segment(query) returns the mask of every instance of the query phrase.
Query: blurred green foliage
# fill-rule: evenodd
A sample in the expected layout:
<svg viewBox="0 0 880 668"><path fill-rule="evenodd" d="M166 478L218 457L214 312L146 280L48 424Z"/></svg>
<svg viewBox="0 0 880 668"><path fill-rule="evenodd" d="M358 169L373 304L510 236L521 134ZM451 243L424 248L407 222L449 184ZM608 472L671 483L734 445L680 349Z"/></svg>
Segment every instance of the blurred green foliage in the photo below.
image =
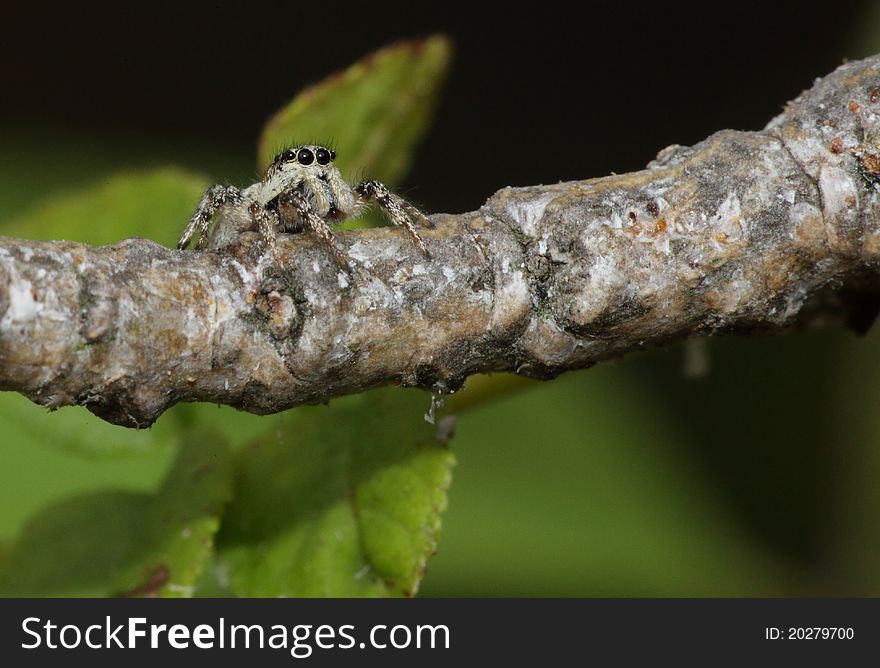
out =
<svg viewBox="0 0 880 668"><path fill-rule="evenodd" d="M263 169L280 150L299 143L327 143L337 148L338 155L335 163L343 175L365 174L389 184L397 183L408 169L414 145L428 128L434 106L450 60L451 49L447 39L437 37L415 42L403 42L378 51L347 69L304 91L268 121L259 142L258 167Z"/></svg>
<svg viewBox="0 0 880 668"><path fill-rule="evenodd" d="M193 201L197 202L209 184L205 178L178 168L168 167L134 173L117 173L98 184L81 191L48 197L37 205L3 223L3 233L8 236L50 240L69 239L97 246L113 243L129 237L141 236L149 229L152 240L172 246L180 236L179 221L191 215Z"/></svg>
<svg viewBox="0 0 880 668"><path fill-rule="evenodd" d="M205 563L210 558L220 516L230 496L231 470L222 439L206 431L185 434L186 447L182 447L162 486L153 494L124 491L98 491L61 500L47 507L29 522L16 543L5 557L0 575L0 596L100 596L123 595L189 597Z"/></svg>
<svg viewBox="0 0 880 668"><path fill-rule="evenodd" d="M446 445L435 442L435 429L422 418L429 398L424 393L385 389L335 401L330 406L298 409L285 423L285 430L296 438L280 439L270 434L239 451L234 499L227 511L218 548L233 591L241 595L265 597L290 596L366 596L414 594L423 575L427 558L435 551L454 459Z"/></svg>
<svg viewBox="0 0 880 668"><path fill-rule="evenodd" d="M880 587L878 379L880 375L880 339L833 331L796 333L772 339L711 341L711 373L698 381L682 378L682 349L655 351L541 384L500 376L476 378L448 403L459 415L452 450L458 459L438 551L419 590L426 595L876 595ZM14 393L0 394L0 593L11 595L102 595L122 593L198 594L283 595L388 595L414 592L436 540L453 454L431 440L431 429L422 418L431 401L419 391L390 389L263 418L209 405L176 406L149 431L138 432L105 424L78 407L48 413ZM72 170L35 168L48 139L44 132L18 135L0 163L0 233L37 238L71 238L98 244L138 234L171 245L205 185L202 147L145 147L134 140L50 138ZM261 142L261 160L287 140L334 140L339 156L352 155L351 169L392 180L403 175L413 144L428 125L435 88L412 88L427 72L438 86L448 59L448 45L436 39L419 48L403 45L386 50L300 96L268 126ZM216 154L209 152L214 177L250 177L239 156ZM183 168L138 169L163 156ZM216 554L193 547L198 536L209 547L219 522ZM345 107L333 107L333 85L337 85Z"/></svg>

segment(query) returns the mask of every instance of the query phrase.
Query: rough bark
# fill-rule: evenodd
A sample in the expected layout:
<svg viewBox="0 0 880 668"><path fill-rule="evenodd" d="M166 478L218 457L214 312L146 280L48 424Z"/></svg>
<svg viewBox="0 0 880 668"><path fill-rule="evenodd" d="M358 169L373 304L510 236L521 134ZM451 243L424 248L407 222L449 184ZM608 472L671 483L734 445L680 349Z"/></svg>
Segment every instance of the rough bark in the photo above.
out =
<svg viewBox="0 0 880 668"><path fill-rule="evenodd" d="M346 275L328 252L306 234L283 236L283 268L274 266L257 235L248 232L226 250L182 253L139 238L98 249L75 243L0 239L0 388L18 391L45 407L80 404L112 423L145 428L176 401L206 401L227 404L255 413L270 413L389 383L423 386L438 392L456 391L471 373L506 370L540 379L696 334L753 333L847 317L864 325L873 317L878 295L880 146L880 56L845 65L804 92L761 132L722 131L693 147L669 146L642 172L553 185L502 189L471 214L432 216L436 229L423 231L432 259L423 258L399 229L381 228L343 233L339 238L357 271Z"/></svg>

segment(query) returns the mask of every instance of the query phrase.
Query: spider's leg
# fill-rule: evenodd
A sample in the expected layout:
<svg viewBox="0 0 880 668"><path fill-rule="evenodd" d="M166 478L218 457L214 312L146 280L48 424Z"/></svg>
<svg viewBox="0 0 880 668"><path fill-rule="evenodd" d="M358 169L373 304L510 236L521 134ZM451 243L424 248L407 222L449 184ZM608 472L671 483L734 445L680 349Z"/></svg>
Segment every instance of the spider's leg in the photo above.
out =
<svg viewBox="0 0 880 668"><path fill-rule="evenodd" d="M314 212L307 198L298 190L290 190L283 193L279 198L279 210L281 214L282 220L289 218L291 213L313 232L326 247L332 252L338 263L348 270L350 267L346 255L341 251L336 242L336 236L324 220Z"/></svg>
<svg viewBox="0 0 880 668"><path fill-rule="evenodd" d="M404 227L416 245L425 257L430 257L429 253L413 222L417 221L425 227L433 227L432 223L416 208L400 197L390 192L384 184L375 180L369 180L356 185L354 190L362 201L374 200L393 224Z"/></svg>
<svg viewBox="0 0 880 668"><path fill-rule="evenodd" d="M311 209L315 213L320 217L326 216L330 208L330 203L325 188L325 184L314 172L304 171L302 178L303 184L305 189L300 189L300 192L306 192L310 193L309 200L312 204Z"/></svg>
<svg viewBox="0 0 880 668"><path fill-rule="evenodd" d="M248 210L252 218L256 224L259 232L263 238L272 254L276 264L280 264L278 250L276 229L278 225L278 217L275 212L266 208L256 201L250 204Z"/></svg>
<svg viewBox="0 0 880 668"><path fill-rule="evenodd" d="M215 184L206 191L199 204L196 211L187 225L177 245L178 250L186 249L197 229L199 230L199 238L196 246L198 250L203 248L207 238L207 232L214 214L221 208L229 203L240 204L242 200L241 192L237 187Z"/></svg>

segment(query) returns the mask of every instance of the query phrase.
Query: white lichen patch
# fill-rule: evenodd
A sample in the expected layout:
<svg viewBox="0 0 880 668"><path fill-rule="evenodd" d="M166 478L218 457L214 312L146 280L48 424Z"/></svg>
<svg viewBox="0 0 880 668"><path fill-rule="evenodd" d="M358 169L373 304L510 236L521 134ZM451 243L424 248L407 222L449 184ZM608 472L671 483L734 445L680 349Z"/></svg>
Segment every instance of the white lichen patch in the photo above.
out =
<svg viewBox="0 0 880 668"><path fill-rule="evenodd" d="M717 247L727 243L732 243L742 240L745 236L745 228L740 200L735 192L730 192L714 214L708 221L713 231L713 240Z"/></svg>
<svg viewBox="0 0 880 668"><path fill-rule="evenodd" d="M827 242L827 232L821 211L815 206L807 202L799 202L791 207L789 211L790 235L793 240L805 249L815 254L820 252Z"/></svg>
<svg viewBox="0 0 880 668"><path fill-rule="evenodd" d="M668 256L671 254L671 246L672 234L668 233L656 233L637 237L637 241L644 246L661 255Z"/></svg>
<svg viewBox="0 0 880 668"><path fill-rule="evenodd" d="M560 308L569 311L571 319L579 325L587 325L606 312L610 304L614 301L629 282L629 277L617 258L612 255L598 255L589 269L589 276L583 288L568 307L567 303L559 304Z"/></svg>
<svg viewBox="0 0 880 668"><path fill-rule="evenodd" d="M347 252L350 257L362 264L365 268L369 269L372 265L371 259L371 255L369 251L369 246L365 243L361 241L357 241L349 247Z"/></svg>
<svg viewBox="0 0 880 668"><path fill-rule="evenodd" d="M310 287L303 288L303 295L312 307L318 307L325 306L326 304L323 298L323 292L320 292Z"/></svg>
<svg viewBox="0 0 880 668"><path fill-rule="evenodd" d="M820 172L819 183L826 215L831 216L846 215L849 210L858 206L858 192L852 179L847 172L837 166L824 166Z"/></svg>
<svg viewBox="0 0 880 668"><path fill-rule="evenodd" d="M186 308L180 330L187 339L187 346L191 349L199 349L205 342L205 330L207 326L215 330L221 324L216 317L204 318L205 310L198 306Z"/></svg>
<svg viewBox="0 0 880 668"><path fill-rule="evenodd" d="M30 281L20 279L10 281L8 288L8 297L9 301L7 309L2 321L3 326L27 323L37 318L44 309L44 304L34 298L34 287Z"/></svg>
<svg viewBox="0 0 880 668"><path fill-rule="evenodd" d="M724 294L725 296L721 304L722 311L733 315L739 311L741 306L749 306L754 290L754 286L751 281L744 279L739 279L731 282L727 285Z"/></svg>
<svg viewBox="0 0 880 668"><path fill-rule="evenodd" d="M530 310L531 300L528 284L522 271L514 271L495 292L494 307L487 329L505 328L520 319L526 317Z"/></svg>
<svg viewBox="0 0 880 668"><path fill-rule="evenodd" d="M837 251L847 246L847 240L841 233L846 226L845 220L853 216L859 205L858 191L853 180L846 171L839 167L827 165L820 170L818 183L821 193L829 242L830 246Z"/></svg>
<svg viewBox="0 0 880 668"><path fill-rule="evenodd" d="M354 303L355 312L361 314L379 309L386 309L400 306L403 299L403 293L399 289L396 291L391 289L382 281L379 278L371 277L368 283L362 285L357 297L355 298Z"/></svg>
<svg viewBox="0 0 880 668"><path fill-rule="evenodd" d="M781 193L777 193L777 198L786 203L792 206L795 202L796 196L796 191L793 189L788 189Z"/></svg>
<svg viewBox="0 0 880 668"><path fill-rule="evenodd" d="M405 266L403 266L393 273L390 278L390 282L394 284L400 284L406 282L410 277L410 270Z"/></svg>
<svg viewBox="0 0 880 668"><path fill-rule="evenodd" d="M307 368L312 365L325 354L329 344L328 333L332 331L327 322L323 322L315 318L310 318L305 320L301 334L297 340L296 354L290 357L290 362Z"/></svg>
<svg viewBox="0 0 880 668"><path fill-rule="evenodd" d="M564 330L551 318L535 316L530 319L526 329L518 341L518 345L532 358L544 365L553 366L563 364L572 357L577 350L583 346L589 346L589 343L585 343ZM517 367L516 372L521 373L526 372L531 365L527 362Z"/></svg>
<svg viewBox="0 0 880 668"><path fill-rule="evenodd" d="M247 269L243 264L233 258L229 258L224 261L227 266L231 266L236 271L245 287L251 289L256 280L255 274Z"/></svg>
<svg viewBox="0 0 880 668"><path fill-rule="evenodd" d="M785 308L778 316L777 320L780 325L783 325L798 314L809 295L806 287L801 286L793 293L786 296Z"/></svg>
<svg viewBox="0 0 880 668"><path fill-rule="evenodd" d="M506 208L507 213L511 220L526 234L530 236L535 236L539 225L543 218L546 208L558 195L553 192L546 192L540 195L509 199Z"/></svg>

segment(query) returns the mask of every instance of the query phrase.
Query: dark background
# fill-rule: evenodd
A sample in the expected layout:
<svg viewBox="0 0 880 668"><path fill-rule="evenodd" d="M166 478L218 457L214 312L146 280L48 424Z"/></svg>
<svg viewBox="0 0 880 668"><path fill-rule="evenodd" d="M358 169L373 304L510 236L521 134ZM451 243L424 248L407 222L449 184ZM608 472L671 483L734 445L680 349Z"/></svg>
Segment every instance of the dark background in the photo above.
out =
<svg viewBox="0 0 880 668"><path fill-rule="evenodd" d="M850 56L869 2L836 2L818 14L805 3L550 2L513 4L508 11L493 3L436 3L329 2L131 3L99 11L79 2L72 11L49 11L37 3L15 3L4 9L0 67L2 124L53 126L102 138L133 135L171 147L180 143L251 154L262 123L297 91L390 41L442 32L455 40L455 61L433 128L422 145L406 187L430 210L452 212L476 208L498 187L576 179L641 168L669 143L691 144L722 128L759 129L791 98Z"/></svg>
<svg viewBox="0 0 880 668"><path fill-rule="evenodd" d="M19 213L37 194L15 184L42 180L47 191L79 186L119 168L175 163L230 182L249 182L254 173L255 142L265 120L301 89L391 41L437 33L452 37L456 57L431 130L420 146L402 189L430 213L473 210L498 188L578 179L640 169L668 144L692 144L723 128L759 130L791 99L842 62L880 50L878 6L869 2L836 2L818 9L804 3L541 2L502 11L499 5L471 3L220 3L180 4L99 10L81 4L61 13L23 2L4 9L0 47L1 218ZM711 376L696 382L683 379L681 348L651 353L559 379L462 417L455 447L459 459L438 555L423 588L427 594L860 594L880 592L880 542L877 530L877 398L872 388L880 385L880 346L833 329L766 340L723 339L711 344ZM15 504L5 498L1 538L22 524ZM52 465L47 462L32 465L42 474ZM698 550L701 532L713 532Z"/></svg>

